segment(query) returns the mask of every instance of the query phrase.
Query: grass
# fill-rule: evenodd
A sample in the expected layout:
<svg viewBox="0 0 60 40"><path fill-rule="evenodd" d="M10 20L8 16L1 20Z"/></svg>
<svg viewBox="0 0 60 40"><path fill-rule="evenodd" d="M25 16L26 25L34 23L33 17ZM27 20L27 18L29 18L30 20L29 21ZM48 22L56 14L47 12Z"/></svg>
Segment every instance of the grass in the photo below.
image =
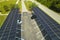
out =
<svg viewBox="0 0 60 40"><path fill-rule="evenodd" d="M21 1L19 1L18 6L20 9L20 13L22 10L22 8Z"/></svg>
<svg viewBox="0 0 60 40"><path fill-rule="evenodd" d="M15 4L16 2L16 0L9 0L7 1L1 1L0 4L0 13L4 14L8 14ZM7 16L5 15L0 15L0 29L5 20Z"/></svg>
<svg viewBox="0 0 60 40"><path fill-rule="evenodd" d="M31 2L32 1L25 1L26 8L27 8L30 12L32 8L36 6L36 4Z"/></svg>
<svg viewBox="0 0 60 40"><path fill-rule="evenodd" d="M16 1L17 0L10 0L8 1L4 1L0 2L0 11L3 15L4 14L9 11L10 11L13 6L15 5ZM7 10L7 11L6 12L6 10Z"/></svg>
<svg viewBox="0 0 60 40"><path fill-rule="evenodd" d="M2 25L7 16L5 15L1 16L3 15L0 15L0 29Z"/></svg>
<svg viewBox="0 0 60 40"><path fill-rule="evenodd" d="M12 8L13 8L16 3L17 0L10 0L8 1L4 1L0 2L0 12L3 14L7 14L9 13ZM6 16L2 15L4 16L0 15L0 29L3 24L7 16L7 15ZM22 7L21 5L21 1L20 1L17 6L18 7L20 8L20 12ZM4 8L4 6L7 6L8 11L7 12Z"/></svg>
<svg viewBox="0 0 60 40"><path fill-rule="evenodd" d="M1 1L0 4L0 12L3 14L8 14L12 8L13 8L16 3L17 0L10 0L6 1ZM7 16L2 15L4 16L0 15L0 29L3 24ZM21 5L21 1L20 1L17 6L18 7L20 8L20 12L22 7ZM6 10L7 8L7 12Z"/></svg>

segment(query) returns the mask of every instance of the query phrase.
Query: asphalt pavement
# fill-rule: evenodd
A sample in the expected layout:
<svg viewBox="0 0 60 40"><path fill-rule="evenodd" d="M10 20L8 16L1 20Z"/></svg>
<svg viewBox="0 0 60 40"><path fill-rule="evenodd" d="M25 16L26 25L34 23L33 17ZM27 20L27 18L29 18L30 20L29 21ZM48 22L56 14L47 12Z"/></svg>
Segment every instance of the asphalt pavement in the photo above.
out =
<svg viewBox="0 0 60 40"><path fill-rule="evenodd" d="M60 40L60 24L59 24L54 20L45 13L40 9L37 7L35 7L32 9L34 13L37 17L36 19L35 19L38 25L41 30L42 33L46 40ZM44 35L48 34L47 35L47 36Z"/></svg>
<svg viewBox="0 0 60 40"><path fill-rule="evenodd" d="M23 12L21 16L22 23L21 26L21 31L22 29L21 34L21 38L25 40L40 40L44 39L44 38L39 28L35 22L35 20L31 19L32 14L27 12Z"/></svg>
<svg viewBox="0 0 60 40"><path fill-rule="evenodd" d="M19 14L19 9L17 8L13 8L7 17L4 23L3 24L1 29L0 30L0 40L21 40L21 31L20 28L21 30L21 25L19 25L17 24L17 20L20 20L21 22L21 14Z"/></svg>
<svg viewBox="0 0 60 40"><path fill-rule="evenodd" d="M60 24L57 23L55 20L52 19L51 17L50 17L37 7L34 7L32 10L33 10L34 14L36 15L37 18L35 20L37 24L38 25L36 28L35 24L32 22L32 19L31 19L31 14L27 12L24 12L22 13L22 17L21 17L21 14L19 13L19 9L18 8L13 8L7 17L4 23L3 23L2 28L0 29L0 40L43 40L44 39L44 40L60 40ZM21 24L19 25L19 24L17 24L17 20L20 20L20 21L22 20L22 25ZM38 28L40 28L40 30ZM38 26L40 26L38 27ZM40 32L40 31L42 31ZM43 38L43 37L45 37Z"/></svg>

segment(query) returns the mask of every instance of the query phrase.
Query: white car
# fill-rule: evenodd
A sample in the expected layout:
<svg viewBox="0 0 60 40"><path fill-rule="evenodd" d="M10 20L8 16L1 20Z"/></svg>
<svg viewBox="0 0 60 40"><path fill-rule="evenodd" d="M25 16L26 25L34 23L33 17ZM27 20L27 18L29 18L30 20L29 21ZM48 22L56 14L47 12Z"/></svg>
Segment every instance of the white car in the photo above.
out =
<svg viewBox="0 0 60 40"><path fill-rule="evenodd" d="M17 24L22 24L22 21L18 20L17 19Z"/></svg>

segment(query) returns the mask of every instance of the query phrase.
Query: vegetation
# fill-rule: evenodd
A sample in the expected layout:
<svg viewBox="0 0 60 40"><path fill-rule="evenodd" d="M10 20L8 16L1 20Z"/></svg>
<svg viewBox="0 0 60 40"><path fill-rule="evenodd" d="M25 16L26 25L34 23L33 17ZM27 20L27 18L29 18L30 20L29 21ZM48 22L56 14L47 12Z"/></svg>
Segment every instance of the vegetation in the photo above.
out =
<svg viewBox="0 0 60 40"><path fill-rule="evenodd" d="M25 1L26 8L31 11L32 7L35 7L36 5L37 4L30 2L32 1Z"/></svg>
<svg viewBox="0 0 60 40"><path fill-rule="evenodd" d="M49 8L55 11L60 13L60 0L35 0L41 3L42 4L43 4Z"/></svg>
<svg viewBox="0 0 60 40"><path fill-rule="evenodd" d="M4 16L0 15L0 29L2 25L7 16L5 14Z"/></svg>
<svg viewBox="0 0 60 40"><path fill-rule="evenodd" d="M5 13L10 11L12 9L16 2L16 0L7 0L9 1L4 1L0 2L0 11L2 14L6 14Z"/></svg>
<svg viewBox="0 0 60 40"><path fill-rule="evenodd" d="M16 2L16 0L7 0L9 1L3 0L5 1L0 0L0 13L3 14L8 14L9 12L14 6ZM8 15L0 15L0 27L1 27L7 16Z"/></svg>
<svg viewBox="0 0 60 40"><path fill-rule="evenodd" d="M21 9L21 1L18 3L19 4L15 6L17 0L11 0L5 1L7 0L3 1L1 0L0 3L0 13L3 14L8 14L12 8L17 7L19 7ZM5 20L7 16L8 15L0 15L0 27L1 27ZM22 10L20 10L20 11L21 11Z"/></svg>
<svg viewBox="0 0 60 40"><path fill-rule="evenodd" d="M20 7L20 13L22 10L21 0L18 4L19 9Z"/></svg>

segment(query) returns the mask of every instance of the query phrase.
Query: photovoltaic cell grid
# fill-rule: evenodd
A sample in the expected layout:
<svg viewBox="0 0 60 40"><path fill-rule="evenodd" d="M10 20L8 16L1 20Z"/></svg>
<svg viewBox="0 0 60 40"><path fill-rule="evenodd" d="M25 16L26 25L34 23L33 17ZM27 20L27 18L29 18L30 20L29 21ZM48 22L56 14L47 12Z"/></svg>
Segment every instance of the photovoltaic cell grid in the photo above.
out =
<svg viewBox="0 0 60 40"><path fill-rule="evenodd" d="M60 24L59 24L54 20L42 11L37 7L36 7L34 8L33 9L35 15L36 13L37 19L36 20L38 24L41 24L40 29L41 27L41 31L44 27L45 29L45 30L49 36L50 36L51 40L60 40Z"/></svg>
<svg viewBox="0 0 60 40"><path fill-rule="evenodd" d="M21 30L21 25L19 25L17 24L17 20L20 20L21 22L21 14L17 14L19 13L19 9L15 8L13 9L12 9L10 13L4 23L1 29L0 30L0 40L20 40L21 38L21 31L20 28Z"/></svg>

